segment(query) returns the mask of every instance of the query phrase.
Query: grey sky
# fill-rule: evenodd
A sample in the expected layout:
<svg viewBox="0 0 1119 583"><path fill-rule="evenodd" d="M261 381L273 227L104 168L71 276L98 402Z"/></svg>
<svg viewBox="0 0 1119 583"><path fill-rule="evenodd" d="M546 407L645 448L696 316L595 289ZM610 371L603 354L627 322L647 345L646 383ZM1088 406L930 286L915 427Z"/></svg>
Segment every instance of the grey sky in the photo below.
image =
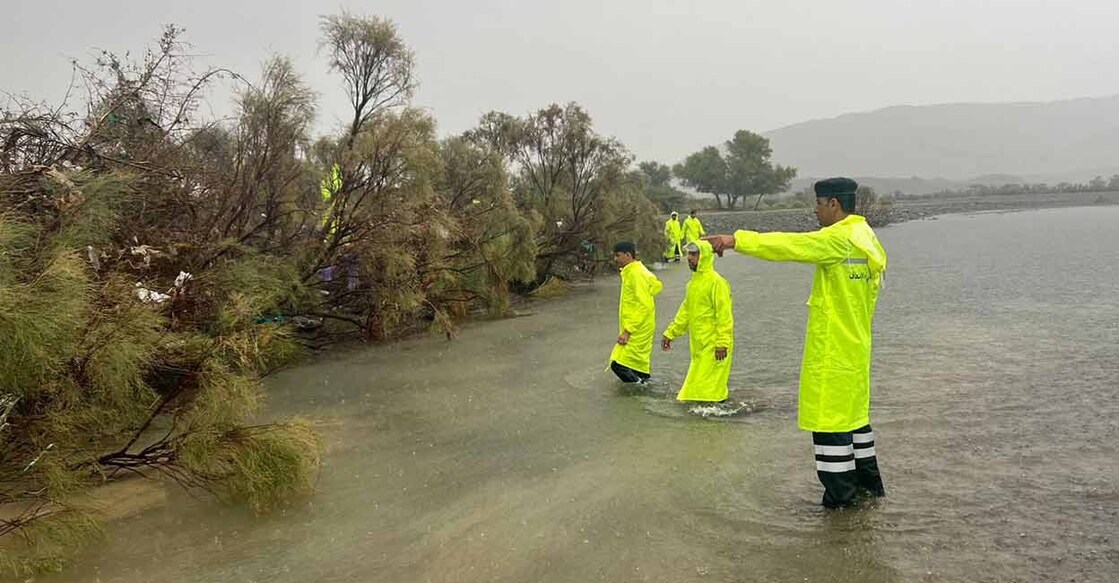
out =
<svg viewBox="0 0 1119 583"><path fill-rule="evenodd" d="M336 78L327 74L323 60L316 55L319 15L340 10L391 17L416 53L421 87L415 103L432 111L444 135L468 129L489 109L521 114L553 102L579 101L592 113L601 132L619 137L640 158L674 162L697 148L727 139L736 129L763 131L802 121L891 105L973 101L1039 101L1119 93L1119 49L1114 30L1119 24L1119 3L1113 0L1050 2L1022 0L706 1L612 0L516 1L352 0L334 3L287 0L196 0L180 2L105 0L0 0L7 20L0 52L0 89L41 99L60 99L70 77L69 59L90 57L96 48L139 51L159 35L161 24L178 23L205 62L235 69L255 79L261 61L274 52L289 55L320 94L322 126L329 127L345 116L345 102ZM228 96L215 95L215 109L228 108Z"/></svg>

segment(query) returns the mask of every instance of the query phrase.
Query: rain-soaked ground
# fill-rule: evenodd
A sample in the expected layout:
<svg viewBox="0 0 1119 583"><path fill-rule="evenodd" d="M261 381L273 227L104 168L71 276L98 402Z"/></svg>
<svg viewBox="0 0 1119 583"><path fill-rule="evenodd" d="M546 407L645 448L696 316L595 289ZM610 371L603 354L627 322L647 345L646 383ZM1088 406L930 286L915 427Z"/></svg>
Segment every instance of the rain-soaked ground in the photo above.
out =
<svg viewBox="0 0 1119 583"><path fill-rule="evenodd" d="M270 382L272 410L278 415L301 414L320 422L327 446L317 494L287 510L264 518L173 492L166 506L111 524L106 542L93 549L68 573L41 581L275 582L356 581L1116 581L1119 568L1119 206L956 216L899 225L879 231L892 263L878 310L872 416L888 497L854 510L827 512L820 508L810 437L795 428L795 390L812 268L729 256L716 264L734 287L737 343L730 404L703 417L672 400L687 368L686 343L654 356L654 384L635 393L620 386L604 368L616 327L617 280L607 278L562 300L535 305L533 316L469 326L452 342L432 338L347 353L280 374ZM658 272L667 288L658 300L659 329L664 329L681 297L689 270L680 263Z"/></svg>

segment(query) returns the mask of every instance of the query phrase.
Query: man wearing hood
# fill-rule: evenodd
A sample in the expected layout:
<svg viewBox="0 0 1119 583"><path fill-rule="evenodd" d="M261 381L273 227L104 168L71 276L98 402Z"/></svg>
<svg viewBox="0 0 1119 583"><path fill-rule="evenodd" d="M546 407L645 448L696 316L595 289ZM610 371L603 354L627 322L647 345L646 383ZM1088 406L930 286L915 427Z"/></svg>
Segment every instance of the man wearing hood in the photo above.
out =
<svg viewBox="0 0 1119 583"><path fill-rule="evenodd" d="M619 304L619 333L611 355L610 369L625 383L643 383L651 376L651 355L656 324L654 298L663 290L663 285L652 272L636 259L636 249L632 242L619 242L614 247L614 255L622 280Z"/></svg>
<svg viewBox="0 0 1119 583"><path fill-rule="evenodd" d="M678 219L678 212L672 211L669 218L666 222L664 228L664 235L666 240L667 246L664 256L666 262L671 261L679 262L682 253L681 249L683 234L681 225Z"/></svg>
<svg viewBox="0 0 1119 583"><path fill-rule="evenodd" d="M685 381L677 397L677 401L721 402L728 398L728 380L733 359L734 327L731 290L728 282L713 269L714 253L711 244L705 241L691 242L685 247L689 266L693 273L685 292L685 296L672 323L662 335L662 350L671 350L673 340L685 334L689 334L690 362Z"/></svg>
<svg viewBox="0 0 1119 583"><path fill-rule="evenodd" d="M887 262L886 253L863 216L854 214L857 183L849 178L832 178L815 183L816 202L815 210L821 229L807 233L761 233L745 230L709 238L719 255L727 248L765 260L810 263L816 266L812 291L808 300L809 312L798 399L798 426L813 433L818 477L825 487L822 505L829 507L854 506L858 489L877 497L885 494L878 467L869 416L872 321Z"/></svg>

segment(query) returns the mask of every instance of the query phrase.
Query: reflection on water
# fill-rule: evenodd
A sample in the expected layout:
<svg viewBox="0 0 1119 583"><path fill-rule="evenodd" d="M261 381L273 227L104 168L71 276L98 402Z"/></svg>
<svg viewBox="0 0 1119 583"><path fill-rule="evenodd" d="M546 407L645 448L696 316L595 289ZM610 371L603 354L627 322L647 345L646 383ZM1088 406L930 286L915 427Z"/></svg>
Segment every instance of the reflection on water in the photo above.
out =
<svg viewBox="0 0 1119 583"><path fill-rule="evenodd" d="M535 316L471 326L454 342L427 339L346 354L281 374L271 382L273 409L279 414L301 413L318 421L328 444L318 494L282 512L262 518L173 492L168 506L112 525L106 542L69 573L45 581L756 581L1106 581L1119 571L1119 458L1116 454L1119 373L1119 207L949 217L900 225L879 232L892 260L876 323L874 422L888 497L852 511L826 512L820 508L810 437L795 430L796 383L812 268L727 257L716 264L734 287L737 331L731 398L721 411L745 407L725 420L673 401L687 369L687 347L654 355L654 384L622 388L603 367L615 332L617 282L608 280L564 300L540 305ZM657 305L662 330L676 309L689 273L684 266L657 272L667 286Z"/></svg>

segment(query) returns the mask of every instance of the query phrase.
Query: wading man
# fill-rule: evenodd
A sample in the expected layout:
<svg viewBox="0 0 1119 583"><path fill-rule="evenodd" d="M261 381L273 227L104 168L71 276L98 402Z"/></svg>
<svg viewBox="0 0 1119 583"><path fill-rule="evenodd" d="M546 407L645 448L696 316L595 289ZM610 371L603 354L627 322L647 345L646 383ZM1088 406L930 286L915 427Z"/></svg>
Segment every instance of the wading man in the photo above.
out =
<svg viewBox="0 0 1119 583"><path fill-rule="evenodd" d="M664 228L664 234L667 246L664 256L665 262L672 261L679 262L682 254L681 250L683 234L681 225L678 219L678 213L672 210L669 220L666 221Z"/></svg>
<svg viewBox="0 0 1119 583"><path fill-rule="evenodd" d="M832 178L815 183L815 212L822 229L807 233L761 233L745 230L709 238L717 254L729 249L765 260L808 263L816 265L812 291L808 300L809 314L799 385L798 424L802 430L812 431L818 477L825 487L822 505L829 507L854 506L859 489L877 497L885 494L877 463L869 416L872 321L888 257L866 220L854 213L857 183L849 178Z"/></svg>
<svg viewBox="0 0 1119 583"><path fill-rule="evenodd" d="M663 290L663 284L637 259L635 245L630 242L620 242L614 246L614 257L622 279L619 304L619 332L611 356L610 369L625 383L645 382L651 375L651 355L656 324L654 298Z"/></svg>
<svg viewBox="0 0 1119 583"><path fill-rule="evenodd" d="M688 264L693 273L685 292L685 296L672 323L662 335L662 350L671 350L673 340L685 334L689 334L690 363L684 383L677 397L678 401L720 402L728 399L728 380L733 359L734 325L731 290L727 281L714 270L714 250L707 241L697 241L686 246Z"/></svg>
<svg viewBox="0 0 1119 583"><path fill-rule="evenodd" d="M690 243L699 240L706 232L701 222L697 216L697 211L693 209L690 212L689 217L683 222L683 240L684 244Z"/></svg>

